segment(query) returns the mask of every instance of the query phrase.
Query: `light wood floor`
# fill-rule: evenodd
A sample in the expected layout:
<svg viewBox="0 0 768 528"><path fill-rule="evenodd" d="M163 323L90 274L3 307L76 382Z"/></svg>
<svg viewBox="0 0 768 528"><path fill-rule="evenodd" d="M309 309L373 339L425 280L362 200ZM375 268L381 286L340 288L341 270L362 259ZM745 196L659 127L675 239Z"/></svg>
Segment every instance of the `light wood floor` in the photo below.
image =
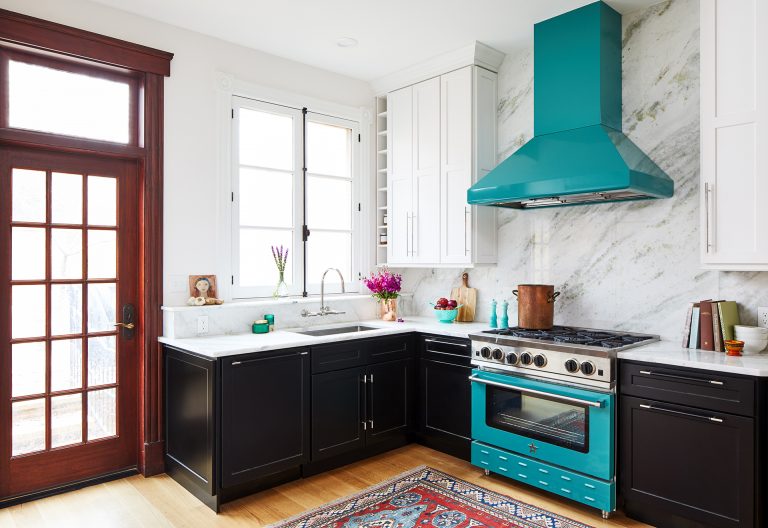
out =
<svg viewBox="0 0 768 528"><path fill-rule="evenodd" d="M641 528L647 525L631 520L618 513L607 521L602 520L599 512L496 476L485 477L481 470L459 459L413 444L400 449L307 479L298 480L224 505L221 513L216 515L165 474L149 478L135 476L0 510L0 528L51 528L218 527L257 527L272 523L354 493L423 464L520 500L600 528L617 527Z"/></svg>

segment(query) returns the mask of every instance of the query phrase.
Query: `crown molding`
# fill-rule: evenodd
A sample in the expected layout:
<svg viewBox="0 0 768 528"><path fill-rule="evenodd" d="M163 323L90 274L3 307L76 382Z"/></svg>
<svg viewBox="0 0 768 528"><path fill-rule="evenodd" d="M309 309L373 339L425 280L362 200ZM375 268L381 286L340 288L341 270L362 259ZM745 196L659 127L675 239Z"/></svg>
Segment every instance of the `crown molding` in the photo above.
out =
<svg viewBox="0 0 768 528"><path fill-rule="evenodd" d="M383 95L390 91L419 82L470 65L476 65L497 73L506 54L480 42L476 41L471 44L455 50L440 55L372 81L371 85L377 95Z"/></svg>

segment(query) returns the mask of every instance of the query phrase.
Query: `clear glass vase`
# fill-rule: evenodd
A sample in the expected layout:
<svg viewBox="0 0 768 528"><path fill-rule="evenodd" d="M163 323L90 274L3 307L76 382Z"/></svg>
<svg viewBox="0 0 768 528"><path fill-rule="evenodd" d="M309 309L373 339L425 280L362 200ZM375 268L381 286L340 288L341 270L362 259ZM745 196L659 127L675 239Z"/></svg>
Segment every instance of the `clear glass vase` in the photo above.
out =
<svg viewBox="0 0 768 528"><path fill-rule="evenodd" d="M288 287L284 279L284 271L279 271L279 278L276 286L273 292L273 298L287 297L289 292L288 291Z"/></svg>
<svg viewBox="0 0 768 528"><path fill-rule="evenodd" d="M379 301L379 318L385 321L396 321L398 317L397 314L397 299L395 298L393 299L383 299Z"/></svg>

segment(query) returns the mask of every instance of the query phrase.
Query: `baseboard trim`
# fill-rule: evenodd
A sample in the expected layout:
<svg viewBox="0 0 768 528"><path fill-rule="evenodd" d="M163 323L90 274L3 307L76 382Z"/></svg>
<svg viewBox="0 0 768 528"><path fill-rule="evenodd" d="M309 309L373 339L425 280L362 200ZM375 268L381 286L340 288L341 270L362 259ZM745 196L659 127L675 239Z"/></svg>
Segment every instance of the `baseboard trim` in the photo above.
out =
<svg viewBox="0 0 768 528"><path fill-rule="evenodd" d="M137 468L133 467L87 479L85 479L35 492L18 495L0 499L0 508L4 508L72 491L80 489L89 486L103 483L119 479L138 474Z"/></svg>
<svg viewBox="0 0 768 528"><path fill-rule="evenodd" d="M142 450L139 470L143 476L148 477L164 473L165 471L165 449L164 440L153 442L145 443Z"/></svg>

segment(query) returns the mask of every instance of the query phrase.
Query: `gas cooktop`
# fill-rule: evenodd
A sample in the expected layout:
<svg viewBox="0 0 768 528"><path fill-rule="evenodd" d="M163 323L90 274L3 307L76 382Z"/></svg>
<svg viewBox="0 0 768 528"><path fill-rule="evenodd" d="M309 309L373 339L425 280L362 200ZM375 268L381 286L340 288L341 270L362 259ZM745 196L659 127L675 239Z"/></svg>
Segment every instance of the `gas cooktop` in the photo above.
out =
<svg viewBox="0 0 768 528"><path fill-rule="evenodd" d="M482 334L489 334L499 337L498 342L503 342L501 338L521 339L569 345L595 347L599 349L617 349L621 350L647 342L658 340L658 336L582 328L561 326L556 326L549 330L532 330L515 327L483 331ZM472 339L479 337L473 334Z"/></svg>
<svg viewBox="0 0 768 528"><path fill-rule="evenodd" d="M557 326L549 330L533 330L516 327L483 331L469 336L472 341L472 364L478 367L506 371L517 374L545 378L567 383L574 383L609 389L615 387L615 360L617 352L657 341L660 336L645 334L575 327Z"/></svg>

